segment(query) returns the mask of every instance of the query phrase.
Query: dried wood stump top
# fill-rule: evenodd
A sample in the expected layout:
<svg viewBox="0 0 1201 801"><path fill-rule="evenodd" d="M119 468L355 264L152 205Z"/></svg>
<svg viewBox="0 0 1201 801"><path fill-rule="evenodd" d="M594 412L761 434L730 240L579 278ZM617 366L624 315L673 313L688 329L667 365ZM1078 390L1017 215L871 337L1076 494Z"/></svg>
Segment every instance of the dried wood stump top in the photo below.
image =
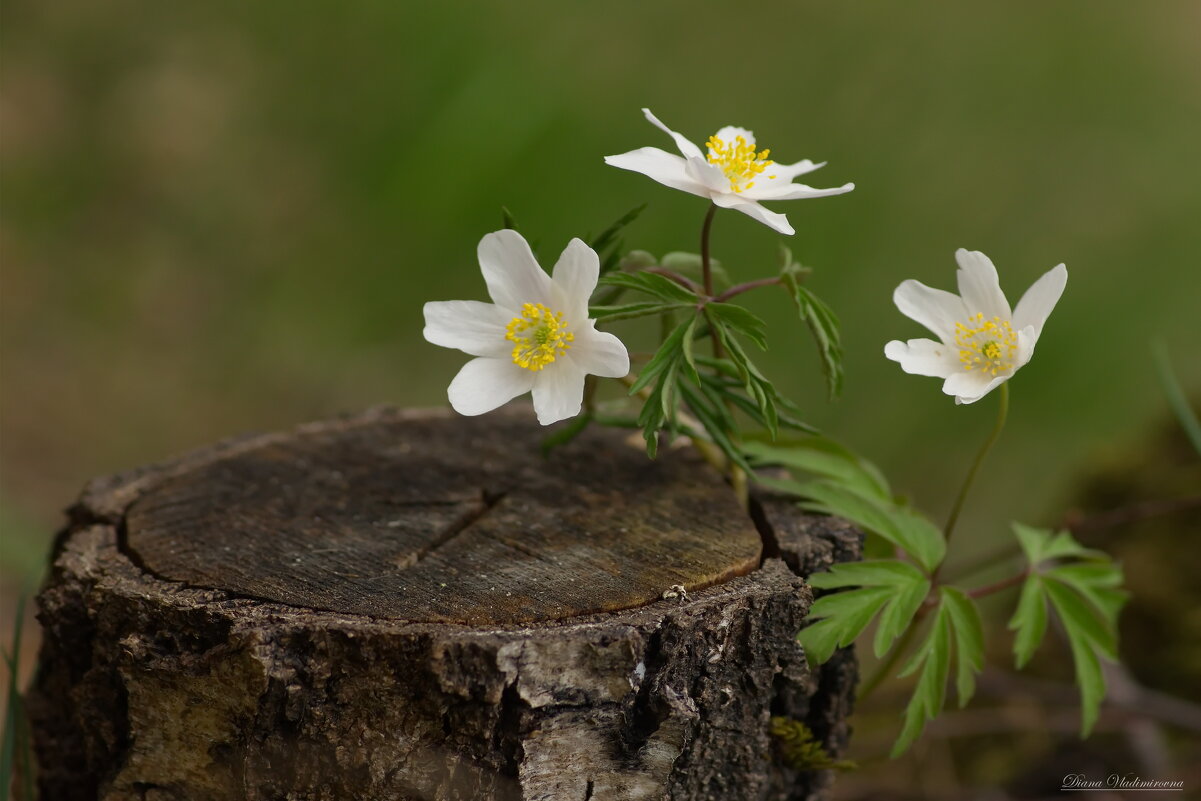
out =
<svg viewBox="0 0 1201 801"><path fill-rule="evenodd" d="M675 584L694 591L755 570L761 561L761 535L714 472L687 451L667 451L653 464L639 447L626 443L629 432L594 428L543 458L538 445L546 433L523 407L474 419L437 412L383 412L220 445L174 464L93 486L83 502L90 510L124 510L122 547L138 565L160 578L294 606L420 623L455 623L479 626L526 624L635 607L657 600Z"/></svg>

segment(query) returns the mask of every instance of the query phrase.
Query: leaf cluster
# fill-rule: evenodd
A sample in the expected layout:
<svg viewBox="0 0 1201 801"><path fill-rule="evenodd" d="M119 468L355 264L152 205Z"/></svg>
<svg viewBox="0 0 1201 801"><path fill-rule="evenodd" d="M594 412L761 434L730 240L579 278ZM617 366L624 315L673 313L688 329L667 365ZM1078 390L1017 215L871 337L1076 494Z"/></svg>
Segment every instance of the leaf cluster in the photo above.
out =
<svg viewBox="0 0 1201 801"><path fill-rule="evenodd" d="M778 446L759 443L747 444L748 454L756 465L780 465L805 477L783 480L760 476L759 481L767 486L799 497L801 508L844 518L902 550L927 572L935 570L945 556L945 540L941 532L932 522L892 494L884 477L877 468L840 445L822 437L809 437Z"/></svg>
<svg viewBox="0 0 1201 801"><path fill-rule="evenodd" d="M1117 618L1129 595L1121 587L1124 578L1121 569L1105 553L1081 546L1066 530L1056 533L1015 523L1014 531L1029 564L1029 574L1023 585L1016 610L1009 622L1009 628L1015 631L1014 648L1016 666L1020 669L1027 664L1044 637L1048 622L1048 606L1053 610L1067 638L1074 662L1076 679L1081 693L1082 736L1087 736L1095 724L1105 692L1105 684L1099 658L1117 662Z"/></svg>
<svg viewBox="0 0 1201 801"><path fill-rule="evenodd" d="M599 322L657 316L669 323L668 334L630 387L630 394L645 393L645 400L639 419L649 455L656 456L660 435L684 433L707 436L735 465L750 471L742 449L738 415L743 415L775 437L783 427L812 432L793 403L781 396L753 360L744 341L764 351L767 347L766 326L762 319L741 306L704 297L693 283L673 272L672 277L646 269L631 272L616 271L601 278L601 285L643 296L634 302L595 306L589 311ZM697 340L708 337L717 341L720 355L706 356L697 353ZM704 431L695 431L695 425L682 422L681 411L685 411Z"/></svg>

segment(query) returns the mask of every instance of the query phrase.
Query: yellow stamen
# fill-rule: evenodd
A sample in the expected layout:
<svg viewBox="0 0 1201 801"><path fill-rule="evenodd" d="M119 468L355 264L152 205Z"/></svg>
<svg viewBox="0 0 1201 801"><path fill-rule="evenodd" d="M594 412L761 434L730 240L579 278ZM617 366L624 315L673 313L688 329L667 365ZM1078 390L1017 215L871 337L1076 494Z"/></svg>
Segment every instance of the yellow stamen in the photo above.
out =
<svg viewBox="0 0 1201 801"><path fill-rule="evenodd" d="M524 303L521 316L515 317L507 324L506 339L516 344L512 352L512 360L517 366L534 371L541 370L566 353L575 337L568 329L562 314L553 312L543 304Z"/></svg>
<svg viewBox="0 0 1201 801"><path fill-rule="evenodd" d="M978 369L994 377L1013 368L1018 344L1018 338L1009 321L994 317L987 321L981 312L968 319L967 324L957 322L955 326L955 340L959 350L959 357L966 371Z"/></svg>
<svg viewBox="0 0 1201 801"><path fill-rule="evenodd" d="M757 153L753 144L748 143L744 137L740 135L730 142L725 142L716 136L711 136L707 143L709 150L707 159L709 163L719 166L729 180L733 192L740 193L754 186L754 178L775 162L767 159L770 152L768 148ZM773 174L767 178L776 178Z"/></svg>

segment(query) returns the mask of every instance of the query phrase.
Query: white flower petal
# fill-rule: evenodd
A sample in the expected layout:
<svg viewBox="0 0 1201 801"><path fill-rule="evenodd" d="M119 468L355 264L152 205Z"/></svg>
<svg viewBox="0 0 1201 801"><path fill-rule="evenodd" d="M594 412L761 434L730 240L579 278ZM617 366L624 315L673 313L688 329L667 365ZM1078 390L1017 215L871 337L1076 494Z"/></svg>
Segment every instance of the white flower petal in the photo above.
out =
<svg viewBox="0 0 1201 801"><path fill-rule="evenodd" d="M946 378L960 369L956 350L940 342L919 337L905 342L895 340L885 344L885 357L897 362L906 373L933 377Z"/></svg>
<svg viewBox="0 0 1201 801"><path fill-rule="evenodd" d="M706 189L705 195L710 197L717 193L730 193L730 180L721 169L715 165L709 163L700 157L687 159L686 168L688 176Z"/></svg>
<svg viewBox="0 0 1201 801"><path fill-rule="evenodd" d="M1011 316L1010 306L999 285L999 279L995 266L986 255L978 251L970 251L961 248L956 251L956 258L959 268L957 276L960 295L969 315L980 313L988 320L998 318L1003 321L1009 321Z"/></svg>
<svg viewBox="0 0 1201 801"><path fill-rule="evenodd" d="M729 193L712 196L713 203L721 207L733 209L741 212L785 235L793 235L795 232L785 215L768 210L755 202L748 200L742 195Z"/></svg>
<svg viewBox="0 0 1201 801"><path fill-rule="evenodd" d="M1029 362L1033 355L1039 335L1034 326L1027 326L1017 331L1018 343L1017 354L1014 363L1014 372Z"/></svg>
<svg viewBox="0 0 1201 801"><path fill-rule="evenodd" d="M622 378L629 374L630 366L628 351L622 342L613 334L596 330L591 320L587 329L575 331L575 339L567 356L588 374L611 378Z"/></svg>
<svg viewBox="0 0 1201 801"><path fill-rule="evenodd" d="M780 200L803 199L832 196L851 192L855 187L854 183L847 183L840 187L824 189L818 189L802 184L771 182L761 184L757 179L754 186L744 191L741 195L752 200Z"/></svg>
<svg viewBox="0 0 1201 801"><path fill-rule="evenodd" d="M957 404L970 404L982 398L996 387L1010 378L1011 374L992 376L982 371L958 371L946 379L943 386L943 393L955 396Z"/></svg>
<svg viewBox="0 0 1201 801"><path fill-rule="evenodd" d="M894 292L894 302L901 313L929 329L945 343L952 342L956 322L963 322L966 318L966 311L962 300L958 296L946 291L929 287L916 280L910 279L901 283Z"/></svg>
<svg viewBox="0 0 1201 801"><path fill-rule="evenodd" d="M644 147L627 153L605 157L605 163L619 168L641 173L666 186L701 196L708 196L708 191L704 184L692 176L686 168L687 163L684 158L653 147Z"/></svg>
<svg viewBox="0 0 1201 801"><path fill-rule="evenodd" d="M524 303L547 303L551 301L551 279L538 264L526 240L516 231L507 229L484 235L478 246L478 259L490 295L494 302L506 312L518 312Z"/></svg>
<svg viewBox="0 0 1201 801"><path fill-rule="evenodd" d="M1013 313L1013 328L1020 329L1029 326L1033 327L1035 341L1040 335L1045 322L1056 305L1066 286L1067 274L1066 265L1060 264L1040 277L1026 292L1019 301Z"/></svg>
<svg viewBox="0 0 1201 801"><path fill-rule="evenodd" d="M547 425L578 415L582 407L585 373L584 369L569 358L559 358L552 364L534 374L533 399L534 407L540 424Z"/></svg>
<svg viewBox="0 0 1201 801"><path fill-rule="evenodd" d="M773 180L780 180L789 181L793 178L816 170L826 165L827 162L815 163L808 159L803 160L789 165L778 164L774 164L764 171L770 176L775 176Z"/></svg>
<svg viewBox="0 0 1201 801"><path fill-rule="evenodd" d="M735 142L738 136L742 136L745 142L751 145L755 145L756 141L754 133L746 129L736 126L725 126L716 133L715 137L722 142L728 144Z"/></svg>
<svg viewBox="0 0 1201 801"><path fill-rule="evenodd" d="M597 253L579 238L573 238L564 250L553 269L552 281L555 298L555 310L563 313L569 326L581 326L588 317L588 302L597 285L600 265Z"/></svg>
<svg viewBox="0 0 1201 801"><path fill-rule="evenodd" d="M479 415L493 410L534 387L534 372L520 367L507 358L476 358L464 365L448 387L448 398L455 411L466 416Z"/></svg>
<svg viewBox="0 0 1201 801"><path fill-rule="evenodd" d="M442 302L427 302L424 306L425 327L423 331L424 338L433 344L463 351L474 356L504 356L510 352L512 346L505 338L507 324L511 318L496 305L477 301L446 301Z"/></svg>
<svg viewBox="0 0 1201 801"><path fill-rule="evenodd" d="M699 156L703 157L702 151L693 143L682 135L670 129L664 124L647 108L643 108L642 110L647 120L664 132L671 136L675 142L677 147L683 156L690 158Z"/></svg>

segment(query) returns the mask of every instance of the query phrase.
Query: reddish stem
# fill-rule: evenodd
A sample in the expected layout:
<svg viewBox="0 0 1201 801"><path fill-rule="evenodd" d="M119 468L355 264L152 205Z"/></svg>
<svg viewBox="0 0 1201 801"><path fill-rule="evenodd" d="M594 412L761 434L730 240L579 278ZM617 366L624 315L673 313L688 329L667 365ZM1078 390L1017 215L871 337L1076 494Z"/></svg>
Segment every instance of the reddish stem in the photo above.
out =
<svg viewBox="0 0 1201 801"><path fill-rule="evenodd" d="M724 302L735 296L760 287L780 284L781 280L778 276L754 280L736 285L731 287L713 299L714 302Z"/></svg>

